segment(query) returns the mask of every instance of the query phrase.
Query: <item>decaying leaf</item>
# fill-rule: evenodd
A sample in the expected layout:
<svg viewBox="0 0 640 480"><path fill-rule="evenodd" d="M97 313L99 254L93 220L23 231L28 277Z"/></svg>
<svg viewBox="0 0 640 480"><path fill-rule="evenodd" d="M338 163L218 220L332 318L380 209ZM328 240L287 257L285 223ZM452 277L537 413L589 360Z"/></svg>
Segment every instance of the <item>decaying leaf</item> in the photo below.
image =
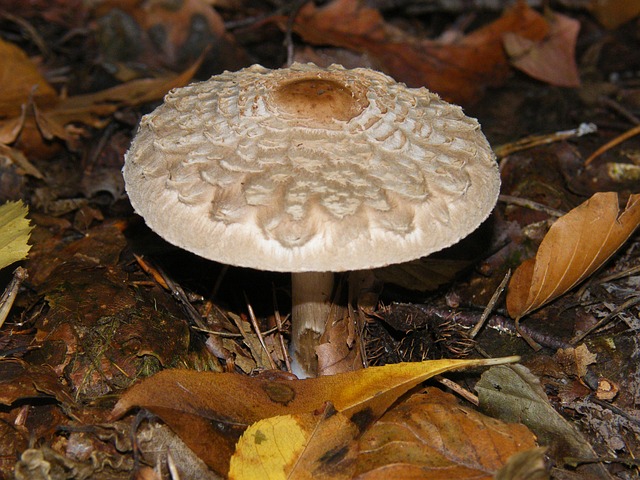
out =
<svg viewBox="0 0 640 480"><path fill-rule="evenodd" d="M594 195L588 200L572 210L555 222L541 243L535 258L527 260L520 265L511 278L507 298L507 310L512 317L518 319L565 293L593 273L623 245L640 223L640 194L631 195L624 211L620 213L617 192L601 192Z"/></svg>
<svg viewBox="0 0 640 480"><path fill-rule="evenodd" d="M48 103L56 100L57 94L40 73L35 65L20 48L9 42L0 39L0 57L2 61L0 65L0 107L1 116L20 116L20 106L31 98L43 103Z"/></svg>
<svg viewBox="0 0 640 480"><path fill-rule="evenodd" d="M169 365L185 354L189 343L189 336L187 324L179 318L170 297L132 288L126 272L117 265L126 241L118 222L105 222L88 230L85 235L73 241L54 237L47 241L36 242L28 264L33 273L32 286L36 287L47 307L32 321L36 334L32 344L36 347L28 357L31 362L52 366L73 390L75 395L92 397L130 386L138 376L147 376L162 364ZM36 235L43 234L37 230Z"/></svg>
<svg viewBox="0 0 640 480"><path fill-rule="evenodd" d="M589 3L589 8L598 20L608 29L614 29L640 15L640 2L624 0L591 0Z"/></svg>
<svg viewBox="0 0 640 480"><path fill-rule="evenodd" d="M96 127L103 127L106 123L105 118L124 106L139 105L154 100L162 98L170 89L187 84L199 67L202 59L202 57L181 74L149 79L137 79L96 93L72 96L63 99L50 109L42 109L38 110L37 122L40 129L45 125L52 136L66 140L72 140L78 132L69 130L64 127L74 122Z"/></svg>
<svg viewBox="0 0 640 480"><path fill-rule="evenodd" d="M65 97L60 97L22 50L8 42L0 41L0 54L3 60L0 70L0 91L4 92L0 99L0 141L5 144L12 143L25 129L30 130L37 128L42 138L49 140L56 138L68 141L76 140L81 130L71 124L80 123L95 127L103 127L106 123L105 118L124 106L136 105L161 98L172 88L185 85L200 66L202 57L182 73L158 78L134 80L100 92L90 94Z"/></svg>
<svg viewBox="0 0 640 480"><path fill-rule="evenodd" d="M213 373L182 370L165 370L139 383L124 394L115 406L112 415L117 418L136 406L150 410L164 421L213 469L224 476L227 472L236 441L248 426L260 420L279 415L291 415L313 412L324 407L325 402L330 402L362 431L383 414L402 394L430 377L453 369L500 364L517 361L518 356L493 359L463 360L440 360L389 365L318 378L292 381L269 375L253 377L228 373Z"/></svg>
<svg viewBox="0 0 640 480"><path fill-rule="evenodd" d="M140 70L143 65L152 70L167 70L180 71L190 64L207 48L211 50L206 60L209 67L216 71L239 69L247 64L248 58L244 50L238 46L234 38L226 29L223 18L218 12L219 0L181 0L177 2L165 2L111 1L89 2L97 32L96 38L103 57L101 61L116 69L115 76L123 81ZM135 48L127 47L130 42L135 42Z"/></svg>
<svg viewBox="0 0 640 480"><path fill-rule="evenodd" d="M239 440L230 463L229 478L241 480L251 478L288 479L286 478L339 480L352 478L355 470L356 438L358 434L358 428L342 414L335 411L331 405L327 405L321 412L278 416L258 421L247 429Z"/></svg>
<svg viewBox="0 0 640 480"><path fill-rule="evenodd" d="M26 217L28 210L26 206L21 202L8 202L0 207L0 269L9 265L26 257L31 247L28 243L30 233L32 228L29 221Z"/></svg>
<svg viewBox="0 0 640 480"><path fill-rule="evenodd" d="M596 363L597 355L589 351L589 350L586 344L581 344L575 348L571 347L564 349L562 348L557 351L555 356L556 360L563 368L566 373L580 378L584 378L587 372L587 366Z"/></svg>
<svg viewBox="0 0 640 480"><path fill-rule="evenodd" d="M495 475L495 480L546 480L550 477L545 464L545 456L546 448L542 447L537 447L516 454L509 458L506 464Z"/></svg>
<svg viewBox="0 0 640 480"><path fill-rule="evenodd" d="M454 397L435 388L429 388L426 394L417 394L389 411L365 433L360 442L357 471L358 479L427 478L431 480L468 479L491 479L498 470L503 467L512 455L536 447L535 437L524 425L516 423L507 424L460 405Z"/></svg>
<svg viewBox="0 0 640 480"><path fill-rule="evenodd" d="M486 87L498 85L507 78L510 68L502 44L503 35L509 31L533 41L540 41L548 34L549 26L544 17L527 6L525 2L519 2L494 22L450 43L414 37L386 22L380 12L364 3L347 0L335 0L321 7L308 2L296 17L294 28L305 41L318 45L331 45L366 53L381 70L412 87L426 86L450 101L463 104L477 101Z"/></svg>
<svg viewBox="0 0 640 480"><path fill-rule="evenodd" d="M554 14L550 22L550 29L547 37L540 41L534 41L526 38L516 33L507 32L504 37L504 46L512 64L532 77L550 84L565 87L577 87L581 84L575 58L576 41L580 27L579 21L560 14Z"/></svg>
<svg viewBox="0 0 640 480"><path fill-rule="evenodd" d="M336 321L331 321L327 323L327 327L322 337L320 345L316 347L316 351L318 358L318 376L331 375L361 369L363 364L360 345L354 345L359 339L357 335L354 335L354 321L349 314ZM351 315L358 315L354 312L350 312Z"/></svg>
<svg viewBox="0 0 640 480"><path fill-rule="evenodd" d="M0 404L9 406L20 400L41 397L54 397L60 402L69 406L75 404L67 389L58 379L57 375L51 367L31 365L18 359L6 359L0 363Z"/></svg>
<svg viewBox="0 0 640 480"><path fill-rule="evenodd" d="M551 405L537 377L521 364L512 366L498 366L485 371L476 386L481 410L493 417L508 422L520 422L530 428L536 435L541 445L549 446L550 455L558 460L565 456L574 456L582 458L592 458L597 457L592 447L576 427L563 418ZM589 468L591 473L603 475L592 478L610 478L602 465L590 465Z"/></svg>

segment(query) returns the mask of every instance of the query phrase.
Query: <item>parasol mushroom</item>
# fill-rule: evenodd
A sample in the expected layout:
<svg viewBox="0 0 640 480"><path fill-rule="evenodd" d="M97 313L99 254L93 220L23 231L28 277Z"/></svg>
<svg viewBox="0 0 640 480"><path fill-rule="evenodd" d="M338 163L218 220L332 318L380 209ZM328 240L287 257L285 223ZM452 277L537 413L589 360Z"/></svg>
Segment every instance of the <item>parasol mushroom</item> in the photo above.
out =
<svg viewBox="0 0 640 480"><path fill-rule="evenodd" d="M412 89L379 72L361 68L349 70L335 64L325 69L309 64L295 64L286 69L272 70L256 65L237 72L228 72L170 92L160 107L143 118L125 160L123 172L130 201L149 227L169 242L211 260L242 267L292 273L292 355L297 375L314 374L315 350L327 320L333 283L333 272L364 270L412 260L450 246L476 229L487 217L496 203L500 182L494 155L476 120L465 116L460 107L449 104L424 88Z"/></svg>

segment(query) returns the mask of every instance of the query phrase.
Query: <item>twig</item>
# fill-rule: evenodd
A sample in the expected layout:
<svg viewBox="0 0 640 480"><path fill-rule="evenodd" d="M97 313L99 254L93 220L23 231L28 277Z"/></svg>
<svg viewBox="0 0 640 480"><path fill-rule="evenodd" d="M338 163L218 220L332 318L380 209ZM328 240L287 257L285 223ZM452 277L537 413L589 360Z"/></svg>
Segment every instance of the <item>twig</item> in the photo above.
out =
<svg viewBox="0 0 640 480"><path fill-rule="evenodd" d="M251 322L257 337L269 361L270 366L273 370L278 369L276 365L268 350L261 331L260 330L255 314L246 294L244 293L245 300Z"/></svg>
<svg viewBox="0 0 640 480"><path fill-rule="evenodd" d="M566 212L560 210L554 209L543 204L524 198L501 194L498 199L504 203L512 204L531 209L532 210L541 211L551 216L555 217L559 217L564 216Z"/></svg>
<svg viewBox="0 0 640 480"><path fill-rule="evenodd" d="M613 148L623 142L636 135L640 134L640 124L615 138L605 144L599 148L585 160L584 165L587 166L595 159L607 151Z"/></svg>
<svg viewBox="0 0 640 480"><path fill-rule="evenodd" d="M202 329L198 327L193 327L194 329L211 335L218 336L224 338L244 338L244 335L241 333L237 333L218 331L207 329ZM278 332L278 326L265 330L262 334L267 335Z"/></svg>
<svg viewBox="0 0 640 480"><path fill-rule="evenodd" d="M598 99L601 103L610 108L634 125L640 125L640 119L627 109L618 102L606 96L602 95Z"/></svg>
<svg viewBox="0 0 640 480"><path fill-rule="evenodd" d="M168 446L167 449L167 458L166 456L167 463L167 467L169 471L171 476L171 480L180 480L180 475L174 459L173 460L173 455L171 454L171 450Z"/></svg>
<svg viewBox="0 0 640 480"><path fill-rule="evenodd" d="M620 408L610 403L601 400L592 395L591 394L588 398L590 401L598 405L603 408L608 409L618 415L622 416L630 422L636 425L640 426L640 419L631 415L627 412Z"/></svg>
<svg viewBox="0 0 640 480"><path fill-rule="evenodd" d="M478 322L479 314L475 312L466 310L453 311L447 308L441 308L423 304L414 304L415 308L420 309L426 316L432 316L444 320L450 320L460 325L471 327L475 326ZM527 325L520 325L520 330L524 332L542 346L556 350L560 348L568 348L573 345L556 337L548 335L532 328ZM501 314L493 314L486 322L487 328L492 328L507 333L514 334L518 333L513 320Z"/></svg>
<svg viewBox="0 0 640 480"><path fill-rule="evenodd" d="M520 324L520 317L515 319L515 326L516 330L521 337L525 340L534 351L538 351L543 347L539 343L534 340L531 336L527 334L527 332L523 330Z"/></svg>
<svg viewBox="0 0 640 480"><path fill-rule="evenodd" d="M47 43L38 32L38 31L31 23L20 17L5 11L1 11L0 16L16 24L24 30L40 51L46 58L51 57L51 49L49 48Z"/></svg>
<svg viewBox="0 0 640 480"><path fill-rule="evenodd" d="M456 383L440 375L438 375L433 378L440 383L453 391L477 407L479 404L479 400L477 396L462 387Z"/></svg>
<svg viewBox="0 0 640 480"><path fill-rule="evenodd" d="M640 459L627 458L623 458L607 456L602 457L588 458L568 457L564 457L564 464L573 468L580 466L582 464L605 463L616 463L623 464L629 467L634 466L640 466Z"/></svg>
<svg viewBox="0 0 640 480"><path fill-rule="evenodd" d="M603 278L599 279L598 283L602 284L603 283L611 282L611 281L631 276L640 273L640 265L633 267L628 269L613 273Z"/></svg>
<svg viewBox="0 0 640 480"><path fill-rule="evenodd" d="M284 323L281 318L277 301L275 288L276 287L272 286L272 290L274 309L274 317L276 322L277 330L277 335L282 350L282 354L285 361L286 368L288 372L291 372L291 365L287 347L286 347L283 334L284 330L283 325Z"/></svg>
<svg viewBox="0 0 640 480"><path fill-rule="evenodd" d="M511 276L511 270L508 271L499 285L494 292L491 298L483 312L482 316L478 322L469 333L470 338L475 338L493 310L497 302L505 288Z"/></svg>
<svg viewBox="0 0 640 480"><path fill-rule="evenodd" d="M9 313L18 294L19 288L23 281L29 277L26 269L22 267L18 267L14 270L12 279L0 298L0 326L1 328Z"/></svg>
<svg viewBox="0 0 640 480"><path fill-rule="evenodd" d="M142 257L134 254L138 263L145 273L152 276L154 280L171 294L183 307L192 325L195 324L194 328L200 331L208 333L208 338L205 344L207 350L215 357L224 359L228 363L233 360L231 352L223 346L221 339L208 330L203 320L202 316L192 304L181 286L172 280L161 268Z"/></svg>
<svg viewBox="0 0 640 480"><path fill-rule="evenodd" d="M582 123L575 129L560 131L551 134L535 135L525 137L517 141L495 147L494 152L498 158L502 158L517 152L535 147L540 145L544 145L560 141L593 133L597 131L597 126L592 123Z"/></svg>
<svg viewBox="0 0 640 480"><path fill-rule="evenodd" d="M570 341L571 345L575 345L584 339L588 335L607 324L613 318L625 310L634 306L640 303L640 294L628 300L616 308L606 316L590 328Z"/></svg>

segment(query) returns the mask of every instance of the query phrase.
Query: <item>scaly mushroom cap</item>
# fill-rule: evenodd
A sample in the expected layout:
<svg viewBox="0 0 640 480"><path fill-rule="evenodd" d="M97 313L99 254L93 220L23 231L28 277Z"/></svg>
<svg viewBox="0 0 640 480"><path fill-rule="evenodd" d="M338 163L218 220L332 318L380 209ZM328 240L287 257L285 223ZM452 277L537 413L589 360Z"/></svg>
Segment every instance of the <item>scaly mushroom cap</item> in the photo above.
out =
<svg viewBox="0 0 640 480"><path fill-rule="evenodd" d="M495 158L476 120L465 116L460 107L448 104L424 88L411 89L378 72L363 68L348 70L336 65L323 69L311 64L295 64L288 69L270 70L257 65L237 72L228 72L168 93L162 106L144 117L127 156L123 172L130 201L151 228L169 242L201 256L227 264L274 271L340 271L365 269L413 260L452 245L478 227L496 204L500 181Z"/></svg>

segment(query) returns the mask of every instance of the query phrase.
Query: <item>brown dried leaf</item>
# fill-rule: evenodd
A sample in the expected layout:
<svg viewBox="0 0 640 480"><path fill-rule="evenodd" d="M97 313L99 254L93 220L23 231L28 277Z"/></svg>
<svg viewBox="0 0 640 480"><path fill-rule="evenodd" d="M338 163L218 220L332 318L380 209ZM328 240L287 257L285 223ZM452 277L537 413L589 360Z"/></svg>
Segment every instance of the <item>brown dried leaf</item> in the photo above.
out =
<svg viewBox="0 0 640 480"><path fill-rule="evenodd" d="M32 97L44 103L55 101L57 96L55 91L38 71L35 65L20 48L13 44L0 39L0 57L2 61L0 65L0 108L1 116L6 117L19 116L22 105Z"/></svg>
<svg viewBox="0 0 640 480"><path fill-rule="evenodd" d="M72 132L65 131L65 126L71 123L81 123L96 127L102 127L105 122L104 118L124 106L130 106L137 105L162 98L169 90L187 84L199 67L203 57L201 58L181 74L149 79L134 80L96 93L72 96L62 100L53 108L41 111L38 120L39 125L45 119L49 134L67 140L75 137Z"/></svg>
<svg viewBox="0 0 640 480"><path fill-rule="evenodd" d="M14 478L14 471L15 459L19 457L20 453L27 449L29 445L27 433L21 433L17 427L4 420L0 420L0 457L7 460L0 461L0 478Z"/></svg>
<svg viewBox="0 0 640 480"><path fill-rule="evenodd" d="M41 136L48 141L57 138L68 141L76 139L81 131L71 124L80 123L95 127L102 127L106 122L104 118L124 106L137 105L161 98L171 89L187 84L201 64L204 54L191 66L180 74L151 79L134 80L97 93L60 98L55 91L38 72L34 63L17 47L0 39L0 57L4 59L0 64L0 102L0 141L7 143L12 143L23 129L31 129L36 124Z"/></svg>
<svg viewBox="0 0 640 480"><path fill-rule="evenodd" d="M308 42L318 45L331 45L346 48L368 54L381 70L412 87L426 86L448 100L458 103L470 103L478 99L486 87L500 85L508 76L510 69L501 41L505 33L512 32L533 41L541 40L548 34L549 26L543 17L522 2L507 10L502 17L454 42L447 43L414 37L387 23L379 12L362 2L347 0L335 0L325 6L317 7L311 2L307 3L296 18L294 29Z"/></svg>
<svg viewBox="0 0 640 480"><path fill-rule="evenodd" d="M498 470L503 467L512 455L536 447L535 436L522 424L507 424L460 405L454 397L435 388L429 388L426 394L417 394L388 412L365 433L360 442L357 470L358 479L427 478L432 480L469 479L491 479Z"/></svg>
<svg viewBox="0 0 640 480"><path fill-rule="evenodd" d="M597 354L590 352L586 344L582 344L575 348L569 347L565 349L561 348L556 352L555 357L557 361L563 368L566 373L581 378L585 377L589 365L596 363L597 359Z"/></svg>
<svg viewBox="0 0 640 480"><path fill-rule="evenodd" d="M545 39L537 41L533 41L516 33L508 32L504 35L504 45L511 62L516 67L534 78L550 84L565 87L579 87L580 79L575 59L575 48L580 25L579 21L560 14L554 14L550 22L550 31Z"/></svg>
<svg viewBox="0 0 640 480"><path fill-rule="evenodd" d="M20 169L21 173L27 174L39 179L43 179L44 177L42 173L33 165L21 151L3 144L0 139L0 158L8 158L14 165Z"/></svg>
<svg viewBox="0 0 640 480"><path fill-rule="evenodd" d="M510 281L507 299L507 309L512 318L520 318L565 293L594 272L623 245L640 223L640 194L631 195L624 211L620 214L617 192L602 192L594 194L591 198L556 221L544 238L534 259L527 260L518 267Z"/></svg>
<svg viewBox="0 0 640 480"><path fill-rule="evenodd" d="M269 375L254 377L228 373L214 373L179 370L165 370L141 382L125 393L111 413L116 418L135 406L146 408L163 420L212 468L220 474L226 475L235 443L246 428L259 420L279 415L292 415L316 411L329 401L362 431L383 414L389 406L410 389L428 378L452 369L517 361L517 356L499 359L475 360L443 360L389 365L336 375L304 380L287 380Z"/></svg>
<svg viewBox="0 0 640 480"><path fill-rule="evenodd" d="M50 366L37 366L15 359L6 359L0 363L0 404L8 406L19 400L23 399L50 396L67 405L74 405L75 403L65 387L58 381L58 376Z"/></svg>
<svg viewBox="0 0 640 480"><path fill-rule="evenodd" d="M636 2L627 0L591 0L590 5L590 9L598 20L607 28L612 30L640 15L640 2Z"/></svg>
<svg viewBox="0 0 640 480"><path fill-rule="evenodd" d="M243 49L237 45L233 36L226 31L224 20L210 0L182 0L178 2L153 1L148 2L113 0L106 0L92 3L93 16L96 20L102 60L119 69L115 74L117 78L124 80L139 71L141 64L152 70L170 69L177 72L192 63L207 48L211 49L206 62L208 67L216 71L235 70L247 64L248 58ZM123 35L123 28L125 36L136 40L136 48L127 50ZM126 19L124 26L114 28L114 23L121 23L122 19ZM133 28L125 27L129 23Z"/></svg>
<svg viewBox="0 0 640 480"><path fill-rule="evenodd" d="M363 363L359 346L359 338L357 343L352 332L354 321L350 315L345 315L342 319L335 321L329 323L322 337L320 345L316 347L316 351L318 358L318 375L333 375L351 371L361 369Z"/></svg>

